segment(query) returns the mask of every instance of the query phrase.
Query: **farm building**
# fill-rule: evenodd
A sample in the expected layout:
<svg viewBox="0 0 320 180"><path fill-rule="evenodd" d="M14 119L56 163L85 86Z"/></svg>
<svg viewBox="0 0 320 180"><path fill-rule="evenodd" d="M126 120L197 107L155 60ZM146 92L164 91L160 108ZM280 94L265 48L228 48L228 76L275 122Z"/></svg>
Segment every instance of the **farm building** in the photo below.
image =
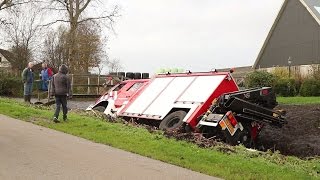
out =
<svg viewBox="0 0 320 180"><path fill-rule="evenodd" d="M310 71L311 65L320 64L320 0L285 0L271 29L255 62L253 67L254 69L291 66L296 71ZM301 72L304 74L309 72Z"/></svg>
<svg viewBox="0 0 320 180"><path fill-rule="evenodd" d="M11 60L13 60L13 56L14 57L12 53L6 50L2 49L0 49L0 70L5 71L11 70Z"/></svg>

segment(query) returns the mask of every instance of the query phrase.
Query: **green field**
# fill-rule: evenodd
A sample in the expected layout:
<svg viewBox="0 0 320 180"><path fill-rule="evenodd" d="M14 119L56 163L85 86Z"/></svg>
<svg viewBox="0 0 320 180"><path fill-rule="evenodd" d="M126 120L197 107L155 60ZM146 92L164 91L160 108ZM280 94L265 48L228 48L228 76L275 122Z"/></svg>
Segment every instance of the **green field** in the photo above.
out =
<svg viewBox="0 0 320 180"><path fill-rule="evenodd" d="M85 114L77 113L70 113L68 122L55 124L50 121L53 111L47 108L25 105L9 99L0 98L0 113L15 118L30 122L87 139L95 142L104 144L142 155L148 157L210 175L227 179L320 179L320 159L304 160L293 157L283 156L277 153L265 152L267 153L257 152L251 152L240 146L234 148L236 152L222 152L219 147L208 149L204 149L190 143L166 138L160 130L152 134L146 129L120 123L112 123L103 121L99 118L89 117Z"/></svg>
<svg viewBox="0 0 320 180"><path fill-rule="evenodd" d="M299 105L314 104L320 104L320 97L301 97L297 96L299 97L277 97L277 100L279 104L295 105Z"/></svg>

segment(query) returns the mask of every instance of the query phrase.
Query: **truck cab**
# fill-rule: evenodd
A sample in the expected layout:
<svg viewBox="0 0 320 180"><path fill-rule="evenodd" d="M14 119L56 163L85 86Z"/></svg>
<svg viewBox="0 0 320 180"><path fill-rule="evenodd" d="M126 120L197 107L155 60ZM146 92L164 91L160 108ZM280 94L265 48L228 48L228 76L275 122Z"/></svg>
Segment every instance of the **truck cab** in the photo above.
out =
<svg viewBox="0 0 320 180"><path fill-rule="evenodd" d="M89 106L86 110L96 110L102 112L103 112L107 115L116 116L118 111L119 110L120 110L127 104L129 99L135 94L141 90L143 86L144 86L148 83L149 79L140 79L136 80L129 80L123 81L114 86L105 93L99 98L95 101L95 103Z"/></svg>

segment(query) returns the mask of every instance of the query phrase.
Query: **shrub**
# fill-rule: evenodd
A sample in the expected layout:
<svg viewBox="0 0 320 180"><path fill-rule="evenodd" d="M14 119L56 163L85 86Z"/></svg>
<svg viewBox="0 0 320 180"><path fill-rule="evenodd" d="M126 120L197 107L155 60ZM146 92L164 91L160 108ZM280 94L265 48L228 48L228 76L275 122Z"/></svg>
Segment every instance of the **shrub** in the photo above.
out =
<svg viewBox="0 0 320 180"><path fill-rule="evenodd" d="M20 78L10 76L5 74L1 74L0 83L0 95L3 96L15 96L17 97L22 95L23 93L23 84Z"/></svg>
<svg viewBox="0 0 320 180"><path fill-rule="evenodd" d="M289 71L287 67L275 67L271 73L277 78L289 78Z"/></svg>
<svg viewBox="0 0 320 180"><path fill-rule="evenodd" d="M314 78L309 78L311 79L305 79L302 84L300 90L300 95L303 96L320 96L320 84L319 80L318 80Z"/></svg>
<svg viewBox="0 0 320 180"><path fill-rule="evenodd" d="M298 95L299 89L298 85L299 86L298 82L294 79L283 78L281 79L277 79L274 88L274 90L277 95L283 96L285 97Z"/></svg>
<svg viewBox="0 0 320 180"><path fill-rule="evenodd" d="M320 80L320 65L316 64L318 65L311 65L312 71L312 72L311 76L315 79Z"/></svg>
<svg viewBox="0 0 320 180"><path fill-rule="evenodd" d="M275 76L273 74L263 71L255 71L253 72L248 74L245 78L245 83L247 88L260 87L273 87L275 82Z"/></svg>

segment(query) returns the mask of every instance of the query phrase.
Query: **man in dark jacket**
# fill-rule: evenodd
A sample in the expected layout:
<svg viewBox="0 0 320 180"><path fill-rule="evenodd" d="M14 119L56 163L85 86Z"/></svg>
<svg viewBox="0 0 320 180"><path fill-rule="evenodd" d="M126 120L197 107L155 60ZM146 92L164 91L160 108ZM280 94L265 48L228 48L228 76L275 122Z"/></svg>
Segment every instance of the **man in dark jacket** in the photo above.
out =
<svg viewBox="0 0 320 180"><path fill-rule="evenodd" d="M23 70L22 74L22 78L24 85L24 101L29 103L31 102L32 90L33 83L34 79L34 74L32 69L33 67L33 63L31 62L29 62L27 67Z"/></svg>
<svg viewBox="0 0 320 180"><path fill-rule="evenodd" d="M54 116L54 122L59 122L58 118L59 116L60 111L60 107L62 104L63 114L63 120L66 121L67 119L67 110L68 112L67 105L67 97L70 96L71 96L71 83L69 77L67 76L68 70L67 66L63 64L59 68L59 72L52 77L51 90L51 95L55 96L56 104L56 108Z"/></svg>

